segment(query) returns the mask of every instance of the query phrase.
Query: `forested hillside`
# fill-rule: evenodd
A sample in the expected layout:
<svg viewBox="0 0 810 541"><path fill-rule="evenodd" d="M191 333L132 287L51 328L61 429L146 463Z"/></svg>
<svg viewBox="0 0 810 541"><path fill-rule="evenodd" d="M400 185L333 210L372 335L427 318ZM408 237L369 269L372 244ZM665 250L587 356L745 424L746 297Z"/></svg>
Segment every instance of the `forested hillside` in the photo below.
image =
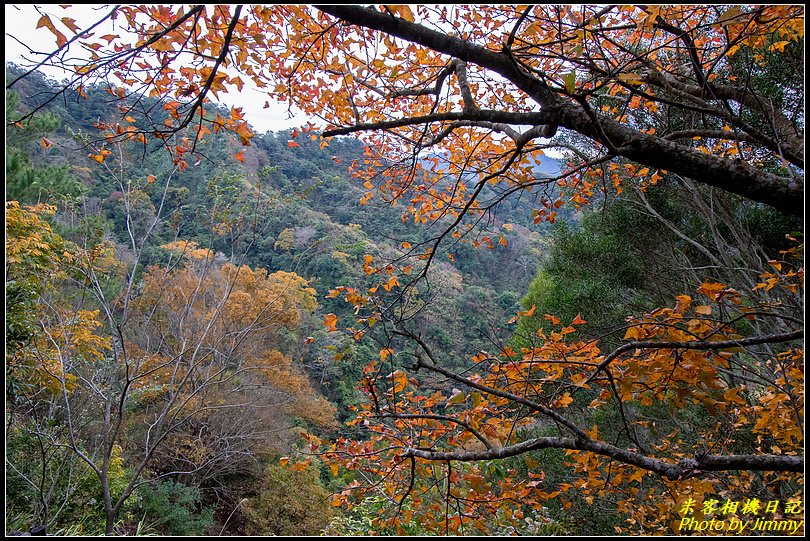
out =
<svg viewBox="0 0 810 541"><path fill-rule="evenodd" d="M8 129L7 199L20 203L8 212L35 229L25 229L16 242L27 242L44 231L78 247L94 243L109 259L136 266L132 286L140 289L133 311L142 306L152 319L159 304L169 327L160 332L173 333L169 322L190 308L181 291L215 287L210 273L232 273L227 265L239 265L242 273L261 273L270 289L272 277L293 276L292 284L307 285L308 299L296 308L296 323L270 343L282 351L301 374L305 400L329 400L285 415L284 407L274 413L273 425L294 427L311 420L305 409L318 407L319 430L338 434L337 424L355 416L346 408L361 399L357 384L363 367L379 355L377 349L352 338L336 339L326 334L322 321L328 313L340 319L351 317L353 308L327 294L338 286L364 282L363 257L367 254L394 259L402 254L402 243L418 244L426 238L423 230L402 219L401 210L375 201L359 205L365 191L350 177L349 166L365 157L362 143L351 137L336 139L323 149L309 137L287 131L258 135L239 161L232 158L238 147L226 133L206 140L197 148L206 158L180 171L168 164L158 145L143 150L134 144L119 145L116 164L111 157L101 167L86 146L100 123L115 120L116 105L101 88L89 88L86 99L72 93L44 106L27 127ZM530 200L504 207L494 216L510 242L483 250L459 243L454 262L442 263L420 293L408 301L419 310L417 326L447 351L449 365L461 366L470 347L482 350L497 348L512 335L505 323L513 314L548 246L549 224L533 224ZM232 504L261 483L261 464L276 464L279 456L290 453L291 437L265 439L257 434L240 466L219 449L206 449L204 439L194 439L203 449L180 485L158 483L144 498L195 495L188 503L209 512L227 505L209 501L212 484L227 484L215 496ZM8 117L38 107L59 85L36 73L28 76L7 101ZM157 268L166 274L179 259L204 261L211 255L211 268L196 269L197 275L170 273L178 297L164 292L158 301L144 301L150 282L160 289ZM12 508L22 513L40 497L20 483L34 473L21 471L13 484ZM27 328L17 342L25 344L42 320L16 323L31 316L7 294L12 315L8 329ZM77 532L100 526L61 512L53 524ZM38 443L30 433L12 448L12 457ZM237 472L238 482L212 473L225 462ZM122 276L109 276L104 286L114 298ZM9 80L24 72L15 66L6 66ZM12 406L31 397L14 393ZM219 422L244 423L236 414ZM56 460L60 450L53 448L47 460ZM52 494L62 506L66 494ZM153 476L163 473L150 463ZM160 452L182 454L181 448ZM21 279L13 278L12 292Z"/></svg>
<svg viewBox="0 0 810 541"><path fill-rule="evenodd" d="M43 531L64 535L583 535L704 533L707 519L724 519L722 528L803 533L803 204L803 9L799 7L491 6L477 10L424 6L126 7L112 9L122 32L103 36L83 32L72 17L41 16L60 50L79 44L93 57L62 82L9 63L6 70L6 532ZM258 134L238 107L216 106L210 98L249 81L321 123Z"/></svg>

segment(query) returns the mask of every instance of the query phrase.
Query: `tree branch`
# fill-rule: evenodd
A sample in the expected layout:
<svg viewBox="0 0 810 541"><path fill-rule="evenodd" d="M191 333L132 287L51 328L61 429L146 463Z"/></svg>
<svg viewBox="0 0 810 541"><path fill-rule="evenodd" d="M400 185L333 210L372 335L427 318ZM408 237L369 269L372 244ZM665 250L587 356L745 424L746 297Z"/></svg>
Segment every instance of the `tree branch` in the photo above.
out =
<svg viewBox="0 0 810 541"><path fill-rule="evenodd" d="M432 461L460 461L464 462L502 459L517 456L534 450L552 448L591 452L603 456L659 474L670 480L678 480L696 476L706 471L723 471L736 470L759 471L804 472L804 457L788 455L704 455L697 458L687 458L675 463L653 458L599 441L556 437L543 437L529 440L514 445L482 451L469 451L447 452L422 450L409 447L403 453L403 457L417 457Z"/></svg>
<svg viewBox="0 0 810 541"><path fill-rule="evenodd" d="M585 383L590 383L600 371L604 370L621 354L634 349L678 349L701 350L718 350L764 344L779 343L802 339L804 335L803 328L792 332L762 336L758 336L734 340L703 342L698 341L680 342L635 341L624 344L612 352L596 367L596 371L588 379Z"/></svg>
<svg viewBox="0 0 810 541"><path fill-rule="evenodd" d="M632 126L618 122L604 115L598 115L598 123L594 122L580 105L558 95L542 80L520 70L505 53L492 51L456 37L367 8L348 5L315 6L314 7L348 23L383 32L493 71L504 77L544 108L554 108L560 126L573 130L600 143L615 145L621 156L649 166L664 169L772 206L782 211L799 216L803 215L803 182L757 169L741 160L725 158L700 152L660 137L644 133ZM357 130L346 128L348 132L334 130L333 133L350 133Z"/></svg>

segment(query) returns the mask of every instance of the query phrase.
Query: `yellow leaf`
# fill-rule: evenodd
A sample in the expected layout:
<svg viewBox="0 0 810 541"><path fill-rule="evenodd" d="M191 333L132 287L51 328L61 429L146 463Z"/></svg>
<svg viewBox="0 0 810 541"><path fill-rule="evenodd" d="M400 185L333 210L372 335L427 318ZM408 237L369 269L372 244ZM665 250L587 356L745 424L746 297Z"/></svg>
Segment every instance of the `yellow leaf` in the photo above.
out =
<svg viewBox="0 0 810 541"><path fill-rule="evenodd" d="M721 25L726 26L737 23L742 22L742 19L739 19L739 17L743 12L739 6L733 6L722 14L718 21Z"/></svg>
<svg viewBox="0 0 810 541"><path fill-rule="evenodd" d="M618 76L619 80L625 83L633 86L637 86L643 84L643 80L641 76L637 74L633 73L623 73Z"/></svg>
<svg viewBox="0 0 810 541"><path fill-rule="evenodd" d="M563 76L563 79L566 91L570 94L574 93L576 89L576 73L573 71Z"/></svg>
<svg viewBox="0 0 810 541"><path fill-rule="evenodd" d="M402 391L406 388L408 383L407 376L404 371L398 370L390 375L393 382L392 389L394 393L398 393Z"/></svg>
<svg viewBox="0 0 810 541"><path fill-rule="evenodd" d="M393 6L387 6L389 10L393 13L397 15L401 18L406 20L410 22L414 22L414 16L409 6L405 5L397 5Z"/></svg>
<svg viewBox="0 0 810 541"><path fill-rule="evenodd" d="M624 337L625 340L630 339L637 339L641 338L641 330L638 326L633 326L628 329Z"/></svg>
<svg viewBox="0 0 810 541"><path fill-rule="evenodd" d="M466 397L462 391L456 388L454 388L452 392L451 397L447 400L446 405L450 405L462 402L464 401Z"/></svg>

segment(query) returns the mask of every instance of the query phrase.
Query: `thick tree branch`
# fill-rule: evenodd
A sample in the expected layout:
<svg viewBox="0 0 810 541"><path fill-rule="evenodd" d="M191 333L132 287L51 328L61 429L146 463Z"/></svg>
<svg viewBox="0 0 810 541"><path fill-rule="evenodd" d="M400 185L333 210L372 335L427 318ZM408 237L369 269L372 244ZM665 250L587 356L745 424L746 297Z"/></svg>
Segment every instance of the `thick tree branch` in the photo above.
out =
<svg viewBox="0 0 810 541"><path fill-rule="evenodd" d="M670 480L683 479L696 476L707 471L724 471L735 470L758 471L804 472L804 457L788 455L706 455L696 458L683 459L678 464L654 458L598 441L556 437L543 437L529 440L514 445L482 451L469 451L445 452L408 448L403 452L403 457L417 457L432 461L476 461L502 459L517 456L534 450L552 448L591 452L603 456L659 474Z"/></svg>
<svg viewBox="0 0 810 541"><path fill-rule="evenodd" d="M794 215L803 216L803 182L757 169L743 161L705 154L674 142L642 132L635 128L602 115L598 116L598 124L593 121L580 105L559 96L540 79L522 71L502 52L494 52L459 38L367 8L347 5L316 6L316 8L348 23L383 32L496 72L510 81L544 108L552 108L558 112L559 125L582 134L600 143L616 146L621 156L643 164L673 172L771 206Z"/></svg>
<svg viewBox="0 0 810 541"><path fill-rule="evenodd" d="M634 349L678 349L699 350L703 351L728 349L756 345L788 342L802 339L804 335L803 328L792 332L761 336L757 336L735 340L712 341L702 342L698 341L678 342L635 341L624 344L613 351L596 367L596 371L585 383L590 383L600 371L604 370L621 354Z"/></svg>

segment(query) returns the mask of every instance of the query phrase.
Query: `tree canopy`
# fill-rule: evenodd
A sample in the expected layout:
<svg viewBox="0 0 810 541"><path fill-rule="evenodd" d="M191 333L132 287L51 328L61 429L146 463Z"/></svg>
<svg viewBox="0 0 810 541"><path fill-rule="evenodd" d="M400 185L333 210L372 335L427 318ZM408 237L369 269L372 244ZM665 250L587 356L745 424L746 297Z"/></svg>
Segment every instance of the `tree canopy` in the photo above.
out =
<svg viewBox="0 0 810 541"><path fill-rule="evenodd" d="M745 270L745 280L732 282L730 260L711 253L650 204L645 193L657 185L696 195L695 206L718 239L714 193L721 193L729 209L771 208L786 215L804 216L804 6L553 6L199 6L115 6L90 28L44 14L37 24L54 33L58 49L42 61L71 69L68 89L103 83L121 111L118 122L101 122L89 156L103 164L116 141L161 142L179 170L205 157L198 142L209 135L229 130L246 147L255 136L238 107L226 113L208 106L209 99L253 85L317 120L291 136L289 147L305 134L325 148L334 136L360 134L366 154L348 167L366 192L359 204L378 198L402 209L402 220L424 225L429 235L419 242L402 242L396 257L365 254L363 269L374 285L346 284L328 293L355 306L357 320L349 323L327 314L325 329L378 343L379 358L364 368L361 384L368 400L357 408L357 437L310 438L311 448L337 472L352 472L353 485L335 496L335 504L351 505L357 495L379 493L392 504L380 521L399 529L417 514L428 530L484 533L490 517L508 523L524 517L503 503L520 502L540 515L547 500L577 489L590 502L610 491L634 519L630 527L644 532L669 529L673 510L688 497L739 498L755 489L776 498L796 497L803 470L803 351L801 239ZM414 323L419 288L429 287L438 265L466 245L489 247L509 242L508 228L498 216L499 205L511 197L532 197L534 223L555 221L563 205L578 209L604 202L631 191L666 228L704 255L717 273L670 298L672 303L615 323L611 340L583 332L588 322L579 316L564 321L525 305L513 321L536 321L519 346L502 345L495 351L471 352L466 368L450 367ZM549 479L535 456L550 448L564 450L576 479ZM565 156L561 172L539 176L537 165L547 151ZM115 20L117 32L103 36L97 29ZM149 105L143 96L162 99L162 110ZM88 52L88 61L71 55L76 47ZM278 238L281 248L295 240Z"/></svg>

